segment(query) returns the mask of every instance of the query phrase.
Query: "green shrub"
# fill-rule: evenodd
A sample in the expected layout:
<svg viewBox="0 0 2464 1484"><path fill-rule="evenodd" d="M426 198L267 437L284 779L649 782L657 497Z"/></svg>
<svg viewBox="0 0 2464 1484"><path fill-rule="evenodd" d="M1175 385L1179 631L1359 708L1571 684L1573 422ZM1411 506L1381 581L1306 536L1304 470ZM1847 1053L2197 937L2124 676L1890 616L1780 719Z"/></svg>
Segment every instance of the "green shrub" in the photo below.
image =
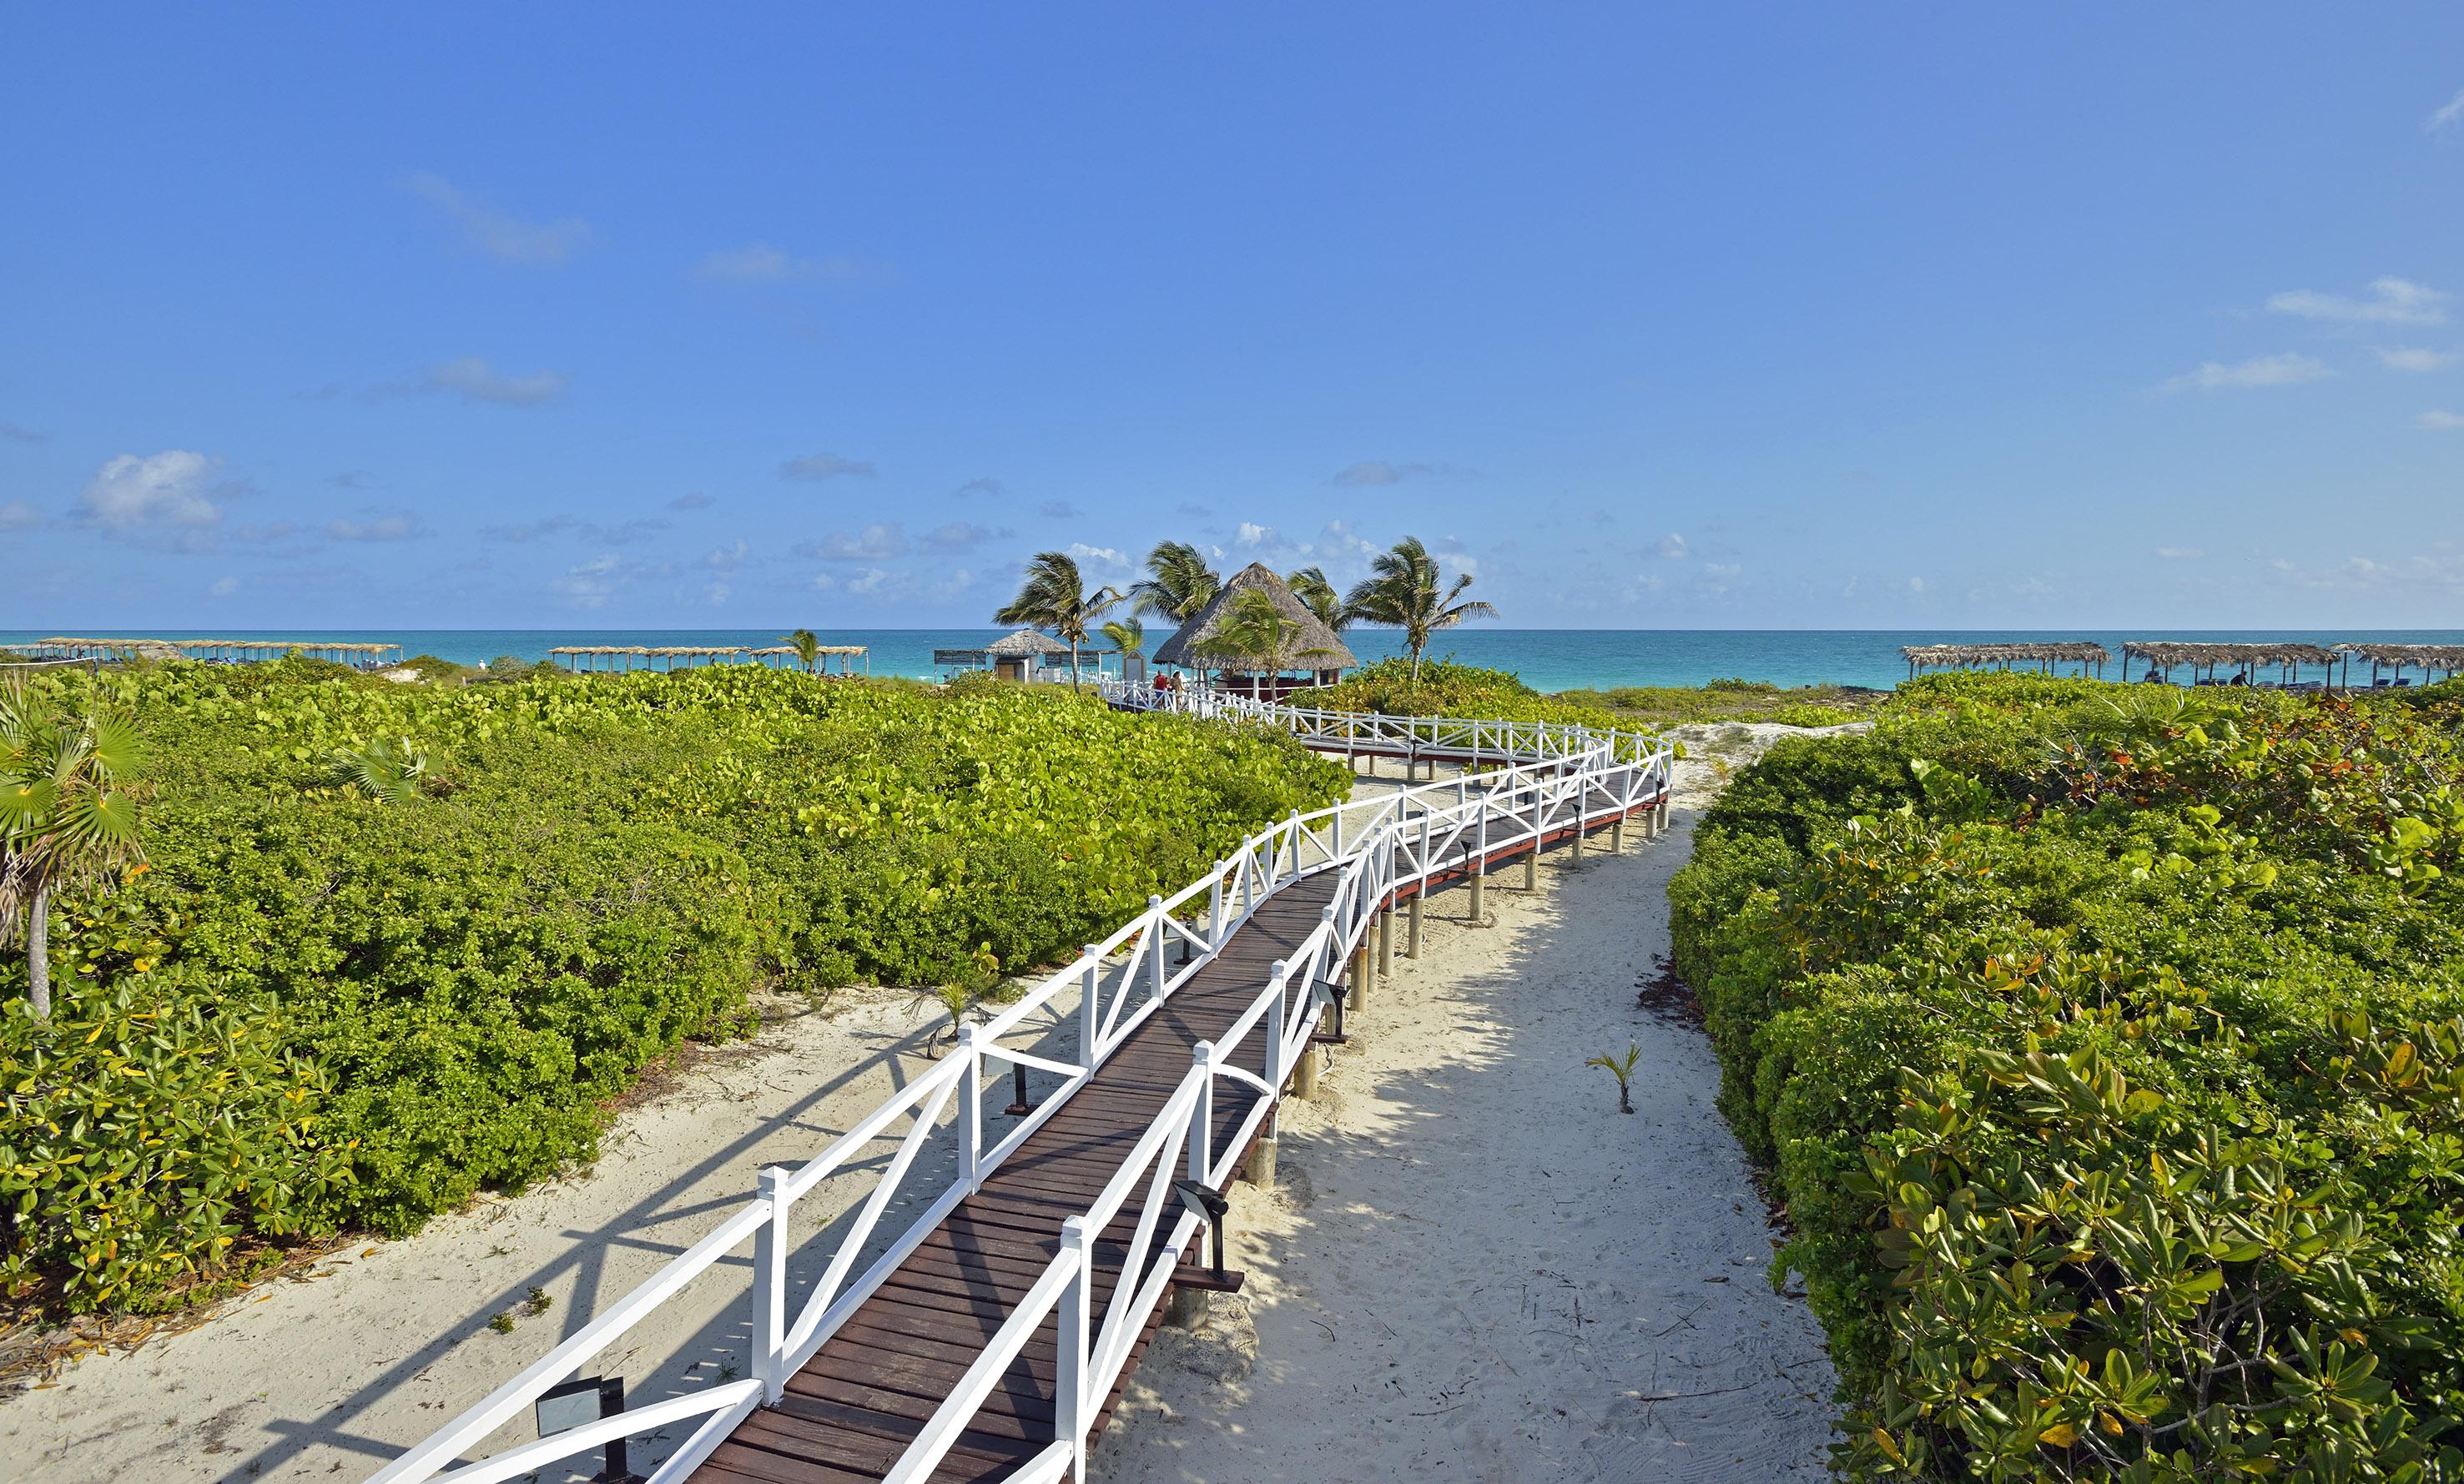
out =
<svg viewBox="0 0 2464 1484"><path fill-rule="evenodd" d="M1802 1273L1840 1373L1848 1474L1949 1479L2464 1478L2443 1430L2464 1402L2464 811L2454 792L2460 709L2247 692L2171 691L2031 676L1943 675L1905 687L1869 735L1785 741L1741 775L1698 829L1696 857L1669 886L1679 971L1697 988L1723 1072L1722 1109L1787 1202L1793 1232L1776 1265Z"/></svg>
<svg viewBox="0 0 2464 1484"><path fill-rule="evenodd" d="M742 1033L756 986L812 992L858 981L934 986L983 961L1011 973L1065 958L1162 893L1199 878L1252 829L1339 797L1346 774L1278 732L1114 712L1058 687L837 684L753 666L451 687L409 687L291 659L272 665L59 675L42 685L105 687L138 712L156 794L143 825L151 866L109 898L65 905L55 949L81 1003L50 1033L16 1022L6 1063L86 1068L68 1042L126 993L135 1014L204 1018L231 1073L197 1111L289 1173L278 1206L233 1198L192 1221L176 1199L129 1207L121 1242L147 1255L136 1269L91 1272L58 1170L30 1175L0 1283L23 1302L116 1307L158 1303L231 1275L231 1255L303 1232L362 1225L402 1233L483 1189L517 1189L589 1154L610 1101L683 1038ZM122 1160L112 1130L52 1116L71 1092L48 1072L0 1125L0 1148ZM424 757L413 786L377 791L336 758ZM304 1078L314 1121L292 1124L288 1077ZM24 964L0 958L0 997L23 994Z"/></svg>

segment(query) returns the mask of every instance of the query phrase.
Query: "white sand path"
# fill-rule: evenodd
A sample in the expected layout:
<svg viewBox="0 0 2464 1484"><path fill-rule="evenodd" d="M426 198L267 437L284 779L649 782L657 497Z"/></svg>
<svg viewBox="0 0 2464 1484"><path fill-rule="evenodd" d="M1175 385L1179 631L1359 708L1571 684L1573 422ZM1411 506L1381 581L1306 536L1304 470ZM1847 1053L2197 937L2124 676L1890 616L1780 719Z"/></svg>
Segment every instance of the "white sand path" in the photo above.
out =
<svg viewBox="0 0 2464 1484"><path fill-rule="evenodd" d="M1833 1376L1817 1325L1799 1298L1774 1294L1766 1277L1771 1233L1740 1150L1713 1103L1718 1068L1700 1030L1640 1010L1636 986L1668 947L1665 889L1722 771L1709 760L1682 763L1672 830L1621 855L1551 856L1527 894L1519 865L1491 880L1485 927L1469 925L1467 892L1432 898L1422 958L1403 960L1328 1069L1316 1101L1285 1105L1275 1190L1236 1187L1228 1249L1249 1282L1239 1298L1215 1298L1204 1329L1159 1336L1095 1460L1103 1484L1287 1480L1691 1480L1751 1481L1823 1477ZM1688 728L1693 748L1742 761L1783 728ZM1586 1059L1639 1044L1633 1117L1618 1113L1613 1077Z"/></svg>
<svg viewBox="0 0 2464 1484"><path fill-rule="evenodd" d="M1237 1194L1235 1260L1253 1272L1251 1293L1222 1312L1222 1328L1256 1331L1254 1347L1174 1334L1156 1350L1096 1457L1104 1479L1767 1478L1817 1472L1831 1375L1811 1318L1763 1281L1768 1235L1738 1151L1711 1102L1717 1072L1700 1034L1636 1010L1634 981L1667 946L1663 882L1682 858L1709 769L1683 765L1676 831L1571 870L1552 859L1529 896L1511 868L1486 897L1493 927L1461 928L1462 892L1435 899L1422 959L1398 965L1316 1103L1287 1113L1280 1190ZM347 1249L302 1279L271 1283L197 1329L73 1364L51 1385L0 1401L0 1476L12 1481L357 1479L463 1409L642 1280L742 1203L762 1165L802 1162L919 1070L923 1022L897 992L856 992L708 1056L610 1129L596 1166L529 1192L439 1219L413 1238ZM636 1403L737 1376L746 1352L742 1259L715 1269L591 1368L630 1378ZM1633 1041L1645 1049L1632 1119L1617 1114L1612 1079L1582 1060ZM797 1208L805 1231L863 1195L851 1181ZM528 1415L499 1430L492 1449L528 1438Z"/></svg>

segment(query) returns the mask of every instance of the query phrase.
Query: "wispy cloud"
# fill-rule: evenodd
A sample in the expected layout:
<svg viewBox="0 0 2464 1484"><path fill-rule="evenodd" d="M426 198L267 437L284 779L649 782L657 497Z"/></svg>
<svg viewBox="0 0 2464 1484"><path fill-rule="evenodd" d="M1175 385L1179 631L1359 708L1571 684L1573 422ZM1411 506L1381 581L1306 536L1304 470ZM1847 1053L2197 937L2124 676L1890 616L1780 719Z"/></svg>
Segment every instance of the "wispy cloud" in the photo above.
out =
<svg viewBox="0 0 2464 1484"><path fill-rule="evenodd" d="M793 551L800 556L830 561L884 561L905 555L910 546L899 523L876 523L855 533L832 532L816 540L800 543Z"/></svg>
<svg viewBox="0 0 2464 1484"><path fill-rule="evenodd" d="M1067 550L1067 554L1080 562L1090 562L1124 568L1131 566L1133 559L1126 552L1114 548L1093 546L1084 543L1072 543Z"/></svg>
<svg viewBox="0 0 2464 1484"><path fill-rule="evenodd" d="M520 408L538 407L560 399L569 382L562 373L544 371L523 376L509 376L495 372L483 359L471 357L433 365L418 382L379 389L390 393L450 393L470 401Z"/></svg>
<svg viewBox="0 0 2464 1484"><path fill-rule="evenodd" d="M2160 558L2167 560L2183 560L2202 558L2206 554L2202 548L2170 547L2155 548L2155 555Z"/></svg>
<svg viewBox="0 0 2464 1484"><path fill-rule="evenodd" d="M924 535L918 541L919 549L933 555L956 555L963 553L1002 534L974 523L961 521L945 524Z"/></svg>
<svg viewBox="0 0 2464 1484"><path fill-rule="evenodd" d="M821 481L845 476L870 478L875 476L875 467L870 461L850 459L825 452L789 459L781 466L781 478Z"/></svg>
<svg viewBox="0 0 2464 1484"><path fill-rule="evenodd" d="M26 444L37 444L47 442L50 434L10 422L0 422L0 439Z"/></svg>
<svg viewBox="0 0 2464 1484"><path fill-rule="evenodd" d="M2363 323L2406 324L2433 324L2443 322L2450 295L2399 277L2383 276L2371 281L2368 296L2360 298L2304 289L2276 294L2265 302L2269 312L2322 320Z"/></svg>
<svg viewBox="0 0 2464 1484"><path fill-rule="evenodd" d="M1005 487L1001 480L991 477L978 477L967 481L957 489L955 494L964 496L977 494L999 495L1004 492Z"/></svg>
<svg viewBox="0 0 2464 1484"><path fill-rule="evenodd" d="M1189 518L1206 518L1214 513L1212 508L1201 503L1191 501L1183 501L1176 506L1176 514Z"/></svg>
<svg viewBox="0 0 2464 1484"><path fill-rule="evenodd" d="M2439 409L2432 409L2419 414L2416 420L2416 426L2426 430L2446 431L2464 429L2464 414Z"/></svg>
<svg viewBox="0 0 2464 1484"><path fill-rule="evenodd" d="M549 583L550 590L576 608L602 609L640 579L672 577L675 568L667 561L634 561L609 552L575 566Z"/></svg>
<svg viewBox="0 0 2464 1484"><path fill-rule="evenodd" d="M1039 513L1045 518L1054 519L1075 519L1081 517L1081 511L1066 500L1045 501L1039 509Z"/></svg>
<svg viewBox="0 0 2464 1484"><path fill-rule="evenodd" d="M1452 467L1415 462L1362 461L1354 463L1337 471L1333 478L1334 483L1349 486L1385 486L1397 484L1412 478L1454 473Z"/></svg>
<svg viewBox="0 0 2464 1484"><path fill-rule="evenodd" d="M2454 363L2458 358L2454 353L2443 352L2423 348L2380 348L2375 353L2382 363L2392 369L2417 373L2434 372Z"/></svg>
<svg viewBox="0 0 2464 1484"><path fill-rule="evenodd" d="M1673 533L1661 537L1654 550L1659 556L1668 559L1683 559L1690 554L1688 544L1683 535Z"/></svg>
<svg viewBox="0 0 2464 1484"><path fill-rule="evenodd" d="M715 497L705 492L692 491L678 496L666 503L669 509L679 511L691 511L706 509L716 503Z"/></svg>
<svg viewBox="0 0 2464 1484"><path fill-rule="evenodd" d="M856 275L862 269L853 260L842 257L815 258L798 256L765 243L756 243L740 249L715 251L704 257L694 271L697 277L715 282L750 285L845 278Z"/></svg>
<svg viewBox="0 0 2464 1484"><path fill-rule="evenodd" d="M405 187L431 205L458 227L467 245L500 262L537 266L561 265L591 240L593 232L586 222L575 216L549 222L530 222L501 212L432 173L421 172L407 179Z"/></svg>
<svg viewBox="0 0 2464 1484"><path fill-rule="evenodd" d="M669 529L670 523L658 518L641 518L606 524L586 521L569 513L555 513L531 521L511 523L483 528L480 534L490 539L523 544L571 533L593 544L625 545L649 537Z"/></svg>
<svg viewBox="0 0 2464 1484"><path fill-rule="evenodd" d="M2464 116L2464 91L2459 91L2454 97L2429 116L2425 122L2425 129L2433 132L2446 127Z"/></svg>
<svg viewBox="0 0 2464 1484"><path fill-rule="evenodd" d="M105 463L78 498L77 513L83 522L108 531L124 532L162 527L196 529L212 525L222 519L222 511L208 498L208 483L218 465L215 460L195 451L171 449L145 456L121 455Z"/></svg>
<svg viewBox="0 0 2464 1484"><path fill-rule="evenodd" d="M215 598L229 597L237 592L242 583L236 576L225 575L214 579L208 588L209 595Z"/></svg>
<svg viewBox="0 0 2464 1484"><path fill-rule="evenodd" d="M2229 364L2209 360L2193 371L2166 381L2159 389L2166 392L2261 387L2299 384L2333 376L2331 369L2316 358L2296 353L2287 353Z"/></svg>
<svg viewBox="0 0 2464 1484"><path fill-rule="evenodd" d="M0 504L0 532L11 532L31 529L44 524L47 518L43 513L31 503L23 500L11 500Z"/></svg>
<svg viewBox="0 0 2464 1484"><path fill-rule="evenodd" d="M750 553L749 542L740 536L731 544L715 548L702 558L701 565L716 572L733 572L740 568L747 560Z"/></svg>
<svg viewBox="0 0 2464 1484"><path fill-rule="evenodd" d="M425 534L412 514L404 511L379 512L362 512L358 518L334 518L323 529L324 536L334 540L368 542L388 542L413 539Z"/></svg>

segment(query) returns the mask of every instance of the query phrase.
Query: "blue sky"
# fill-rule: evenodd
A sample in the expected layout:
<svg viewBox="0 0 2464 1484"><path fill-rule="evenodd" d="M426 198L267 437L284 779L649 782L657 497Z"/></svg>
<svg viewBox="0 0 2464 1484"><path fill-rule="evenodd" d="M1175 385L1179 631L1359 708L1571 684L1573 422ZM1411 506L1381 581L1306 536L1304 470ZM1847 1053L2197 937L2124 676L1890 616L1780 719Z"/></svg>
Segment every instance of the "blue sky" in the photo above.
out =
<svg viewBox="0 0 2464 1484"><path fill-rule="evenodd" d="M1371 548L1411 533L1449 555L1516 627L2458 626L2464 610L2464 12L2449 7L1622 7L466 8L11 8L0 21L0 627L893 626L984 622L1032 551L1073 548L1099 580L1166 535L1349 579Z"/></svg>

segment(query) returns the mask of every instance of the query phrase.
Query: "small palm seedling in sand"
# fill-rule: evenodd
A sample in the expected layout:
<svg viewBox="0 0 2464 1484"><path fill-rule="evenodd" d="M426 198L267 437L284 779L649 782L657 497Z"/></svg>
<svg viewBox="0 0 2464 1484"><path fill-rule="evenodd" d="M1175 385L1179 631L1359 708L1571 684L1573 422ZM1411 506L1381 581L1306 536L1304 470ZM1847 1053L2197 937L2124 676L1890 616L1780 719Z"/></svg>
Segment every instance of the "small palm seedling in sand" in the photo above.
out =
<svg viewBox="0 0 2464 1484"><path fill-rule="evenodd" d="M1000 981L999 960L986 943L954 966L949 975L929 989L916 992L915 1004L919 1009L928 1002L937 1005L947 1015L949 1034L954 1044L966 1016L978 1000ZM927 1039L927 1051L930 1056L941 1034L937 1028Z"/></svg>
<svg viewBox="0 0 2464 1484"><path fill-rule="evenodd" d="M1617 1079L1619 1094L1620 1111L1631 1116L1635 1111L1630 1100L1630 1085L1632 1076L1640 1057L1639 1045L1630 1044L1628 1051L1620 1055L1604 1054L1589 1059L1584 1065L1607 1068Z"/></svg>
<svg viewBox="0 0 2464 1484"><path fill-rule="evenodd" d="M362 748L337 750L328 759L329 777L335 785L381 802L406 803L417 800L429 767L429 755L408 738L378 736Z"/></svg>

